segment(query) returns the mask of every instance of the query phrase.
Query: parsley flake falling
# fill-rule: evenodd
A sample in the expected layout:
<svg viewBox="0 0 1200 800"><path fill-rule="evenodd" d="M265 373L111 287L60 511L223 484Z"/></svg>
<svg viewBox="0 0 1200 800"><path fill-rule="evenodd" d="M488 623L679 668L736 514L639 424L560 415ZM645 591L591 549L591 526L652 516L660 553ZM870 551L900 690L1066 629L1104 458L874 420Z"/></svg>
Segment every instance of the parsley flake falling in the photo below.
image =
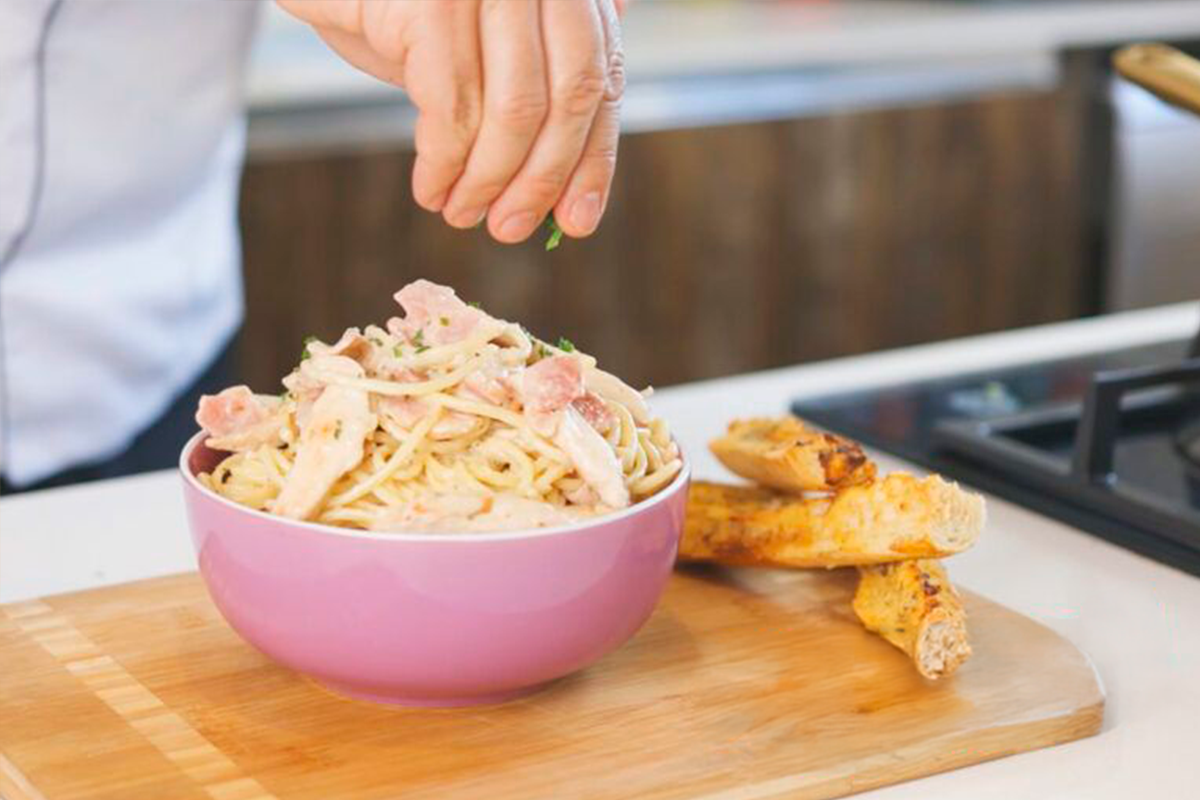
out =
<svg viewBox="0 0 1200 800"><path fill-rule="evenodd" d="M560 350L567 353L574 352L576 349L574 344L569 339L560 336L555 346Z"/></svg>
<svg viewBox="0 0 1200 800"><path fill-rule="evenodd" d="M300 359L302 361L308 360L312 356L308 349L310 344L317 341L317 337L310 335L305 337L304 336L302 353Z"/></svg>
<svg viewBox="0 0 1200 800"><path fill-rule="evenodd" d="M549 231L549 235L545 244L545 250L550 251L558 247L563 236L563 231L557 223L552 214L546 217L546 223Z"/></svg>

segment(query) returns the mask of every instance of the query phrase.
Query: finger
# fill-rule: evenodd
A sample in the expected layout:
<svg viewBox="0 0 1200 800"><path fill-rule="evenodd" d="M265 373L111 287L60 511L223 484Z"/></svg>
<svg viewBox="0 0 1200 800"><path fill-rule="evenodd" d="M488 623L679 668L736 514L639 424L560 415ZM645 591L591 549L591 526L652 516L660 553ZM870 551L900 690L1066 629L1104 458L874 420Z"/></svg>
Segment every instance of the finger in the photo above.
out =
<svg viewBox="0 0 1200 800"><path fill-rule="evenodd" d="M321 39L342 58L356 68L378 79L399 87L403 87L403 62L391 60L380 55L359 35L348 33L338 28L313 26Z"/></svg>
<svg viewBox="0 0 1200 800"><path fill-rule="evenodd" d="M475 0L456 0L448 3L428 4L412 26L414 46L405 59L403 77L405 89L419 113L414 132L416 156L412 179L412 190L417 203L429 211L443 211L452 189L463 173L481 125L483 91L477 26L478 4Z"/></svg>
<svg viewBox="0 0 1200 800"><path fill-rule="evenodd" d="M524 162L545 118L548 102L539 20L539 3L535 0L482 0L479 11L479 35L484 81L483 120L462 175L452 189L444 211L447 222L457 227L472 227L483 219L489 207L505 188ZM508 222L501 241L517 241L525 237L541 221L531 218ZM516 228L528 228L522 235Z"/></svg>
<svg viewBox="0 0 1200 800"><path fill-rule="evenodd" d="M277 5L288 13L309 24L322 29L335 29L345 33L357 35L361 32L359 8L356 3L342 3L312 2L312 0L277 0Z"/></svg>
<svg viewBox="0 0 1200 800"><path fill-rule="evenodd" d="M604 96L592 125L579 162L569 180L566 191L556 205L554 211L555 219L566 234L573 237L587 236L596 229L605 209L615 169L618 145L620 108L625 84L624 57L616 13L611 0L596 0L605 32L606 54L606 79Z"/></svg>
<svg viewBox="0 0 1200 800"><path fill-rule="evenodd" d="M562 195L568 180L579 161L595 117L605 93L605 38L600 14L593 0L543 0L541 27L550 92L547 118L523 166L493 205L489 215L489 230L500 241L518 241L529 235ZM509 220L533 219L533 226L511 225Z"/></svg>
<svg viewBox="0 0 1200 800"><path fill-rule="evenodd" d="M382 3L363 6L350 2L328 2L304 0L279 0L280 6L293 15L310 24L327 44L353 66L386 82L401 85L404 64L412 31L411 22L419 16L411 13L397 13L394 6Z"/></svg>

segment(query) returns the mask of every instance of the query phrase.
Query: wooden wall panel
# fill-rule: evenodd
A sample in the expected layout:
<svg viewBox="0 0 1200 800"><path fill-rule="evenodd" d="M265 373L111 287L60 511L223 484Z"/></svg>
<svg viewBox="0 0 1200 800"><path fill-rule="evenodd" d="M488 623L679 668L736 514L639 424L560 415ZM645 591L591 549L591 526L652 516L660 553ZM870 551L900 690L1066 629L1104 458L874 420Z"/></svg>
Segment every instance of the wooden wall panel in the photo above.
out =
<svg viewBox="0 0 1200 800"><path fill-rule="evenodd" d="M241 194L249 314L238 353L245 378L266 391L294 364L304 334L332 337L349 325L384 319L393 313L391 293L419 275L453 285L500 316L522 321L543 336L566 335L634 382L660 385L1077 316L1092 311L1082 247L1078 107L1057 92L994 96L970 102L776 122L626 136L607 218L597 236L545 253L539 240L517 246L496 245L482 230L458 232L413 205L409 193L410 153L399 151L250 162Z"/></svg>

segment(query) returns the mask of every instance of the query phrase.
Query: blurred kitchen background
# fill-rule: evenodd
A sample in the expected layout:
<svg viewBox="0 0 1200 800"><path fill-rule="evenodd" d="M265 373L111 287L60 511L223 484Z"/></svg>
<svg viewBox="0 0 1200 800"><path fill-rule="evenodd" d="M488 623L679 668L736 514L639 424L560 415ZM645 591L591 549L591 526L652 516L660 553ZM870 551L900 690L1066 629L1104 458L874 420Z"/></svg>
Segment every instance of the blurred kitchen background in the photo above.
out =
<svg viewBox="0 0 1200 800"><path fill-rule="evenodd" d="M596 236L545 253L541 237L517 247L495 244L483 230L459 232L415 206L409 193L414 115L400 92L367 79L329 54L313 33L272 8L264 20L251 66L249 148L241 202L248 312L237 350L245 380L265 392L295 363L303 336L335 337L346 326L387 319L393 290L419 275L449 283L499 316L522 321L542 337L568 336L632 382L661 385L1200 297L1200 123L1115 78L1108 63L1114 47L1138 40L1166 41L1194 53L1200 40L1200 2L1074 0L1069 2L634 0L624 23L629 79L618 171L606 218Z"/></svg>

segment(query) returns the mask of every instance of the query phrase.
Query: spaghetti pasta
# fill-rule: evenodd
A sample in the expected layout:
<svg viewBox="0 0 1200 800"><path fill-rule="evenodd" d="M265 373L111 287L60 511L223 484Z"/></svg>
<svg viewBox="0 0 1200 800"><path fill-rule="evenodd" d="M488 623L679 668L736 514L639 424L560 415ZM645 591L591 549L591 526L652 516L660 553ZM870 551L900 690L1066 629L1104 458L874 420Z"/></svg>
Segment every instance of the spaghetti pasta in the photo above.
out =
<svg viewBox="0 0 1200 800"><path fill-rule="evenodd" d="M197 419L209 434L209 446L232 452L200 481L229 500L257 509L344 527L378 530L497 530L550 525L609 511L651 495L668 485L683 465L665 421L649 418L623 401L642 397L606 373L598 373L596 361L564 341L558 347L536 339L519 326L495 318L460 301L449 288L418 280L395 295L406 313L383 327L350 328L336 344L309 343L298 367L283 381L288 390L281 400L254 395L241 386L201 400ZM588 387L618 386L603 397Z"/></svg>

